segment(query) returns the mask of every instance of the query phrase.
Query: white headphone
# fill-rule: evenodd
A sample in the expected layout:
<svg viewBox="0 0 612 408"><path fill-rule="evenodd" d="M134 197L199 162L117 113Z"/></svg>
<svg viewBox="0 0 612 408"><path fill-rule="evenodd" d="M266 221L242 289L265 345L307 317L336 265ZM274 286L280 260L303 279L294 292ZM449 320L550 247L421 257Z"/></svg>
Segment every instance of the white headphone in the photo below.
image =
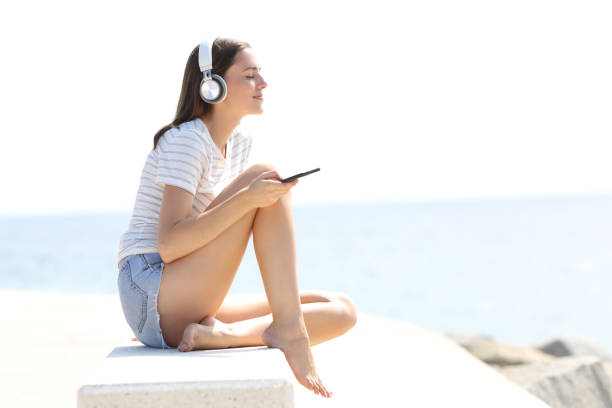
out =
<svg viewBox="0 0 612 408"><path fill-rule="evenodd" d="M212 48L208 41L204 40L200 44L198 52L199 56L199 66L203 76L200 86L200 95L203 101L210 104L215 104L224 100L227 94L227 87L226 83L222 77L216 74L212 74Z"/></svg>

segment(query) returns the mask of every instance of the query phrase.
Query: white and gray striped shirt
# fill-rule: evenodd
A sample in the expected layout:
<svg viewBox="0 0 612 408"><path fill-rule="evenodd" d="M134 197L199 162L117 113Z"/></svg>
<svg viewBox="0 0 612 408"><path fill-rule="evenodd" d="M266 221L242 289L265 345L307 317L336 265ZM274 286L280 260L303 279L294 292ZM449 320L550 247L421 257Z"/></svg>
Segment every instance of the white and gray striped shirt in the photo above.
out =
<svg viewBox="0 0 612 408"><path fill-rule="evenodd" d="M158 252L157 237L160 208L165 184L173 185L184 189L194 195L190 216L194 216L204 211L217 195L237 176L247 168L252 139L250 132L242 124L235 128L227 142L225 159L214 142L205 124L197 118L191 121L180 124L178 129L172 128L165 132L158 141L157 147L149 153L143 168L132 214L127 231L121 235L119 244L118 261L128 255Z"/></svg>

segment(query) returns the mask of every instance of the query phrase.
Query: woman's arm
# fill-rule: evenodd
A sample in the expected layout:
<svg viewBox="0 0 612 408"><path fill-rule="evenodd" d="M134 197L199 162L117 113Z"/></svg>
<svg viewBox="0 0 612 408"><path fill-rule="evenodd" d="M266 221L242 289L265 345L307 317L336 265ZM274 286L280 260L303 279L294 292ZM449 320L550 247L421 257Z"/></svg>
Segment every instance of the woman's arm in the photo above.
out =
<svg viewBox="0 0 612 408"><path fill-rule="evenodd" d="M220 204L193 217L189 216L194 197L187 191L181 188L166 184L160 209L158 232L158 250L164 263L170 263L204 246L245 215L253 206L246 196L246 189L240 190Z"/></svg>

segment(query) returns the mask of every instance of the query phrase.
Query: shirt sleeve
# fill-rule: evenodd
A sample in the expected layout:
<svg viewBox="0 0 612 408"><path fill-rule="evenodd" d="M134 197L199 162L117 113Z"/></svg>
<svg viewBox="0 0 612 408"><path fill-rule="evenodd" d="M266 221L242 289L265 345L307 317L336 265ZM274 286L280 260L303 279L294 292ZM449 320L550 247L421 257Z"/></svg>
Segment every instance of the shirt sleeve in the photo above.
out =
<svg viewBox="0 0 612 408"><path fill-rule="evenodd" d="M158 152L158 162L157 173L155 183L161 186L167 184L182 188L195 196L199 184L207 162L206 150L202 141L198 135L191 131L183 131L176 129L171 129L165 133L159 140L157 148Z"/></svg>

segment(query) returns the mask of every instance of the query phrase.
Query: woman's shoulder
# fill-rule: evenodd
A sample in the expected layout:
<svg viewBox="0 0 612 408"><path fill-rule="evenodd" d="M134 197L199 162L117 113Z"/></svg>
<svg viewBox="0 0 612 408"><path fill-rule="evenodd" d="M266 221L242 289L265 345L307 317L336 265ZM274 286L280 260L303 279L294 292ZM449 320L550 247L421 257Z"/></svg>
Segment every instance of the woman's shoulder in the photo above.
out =
<svg viewBox="0 0 612 408"><path fill-rule="evenodd" d="M193 145L201 149L204 149L208 143L203 130L197 122L199 120L195 119L194 120L181 123L176 127L168 129L164 134L164 138L171 143L180 143Z"/></svg>
<svg viewBox="0 0 612 408"><path fill-rule="evenodd" d="M188 132L201 133L205 131L205 126L202 121L198 118L195 118L195 119L188 121L180 123L177 129L178 130L184 132Z"/></svg>

